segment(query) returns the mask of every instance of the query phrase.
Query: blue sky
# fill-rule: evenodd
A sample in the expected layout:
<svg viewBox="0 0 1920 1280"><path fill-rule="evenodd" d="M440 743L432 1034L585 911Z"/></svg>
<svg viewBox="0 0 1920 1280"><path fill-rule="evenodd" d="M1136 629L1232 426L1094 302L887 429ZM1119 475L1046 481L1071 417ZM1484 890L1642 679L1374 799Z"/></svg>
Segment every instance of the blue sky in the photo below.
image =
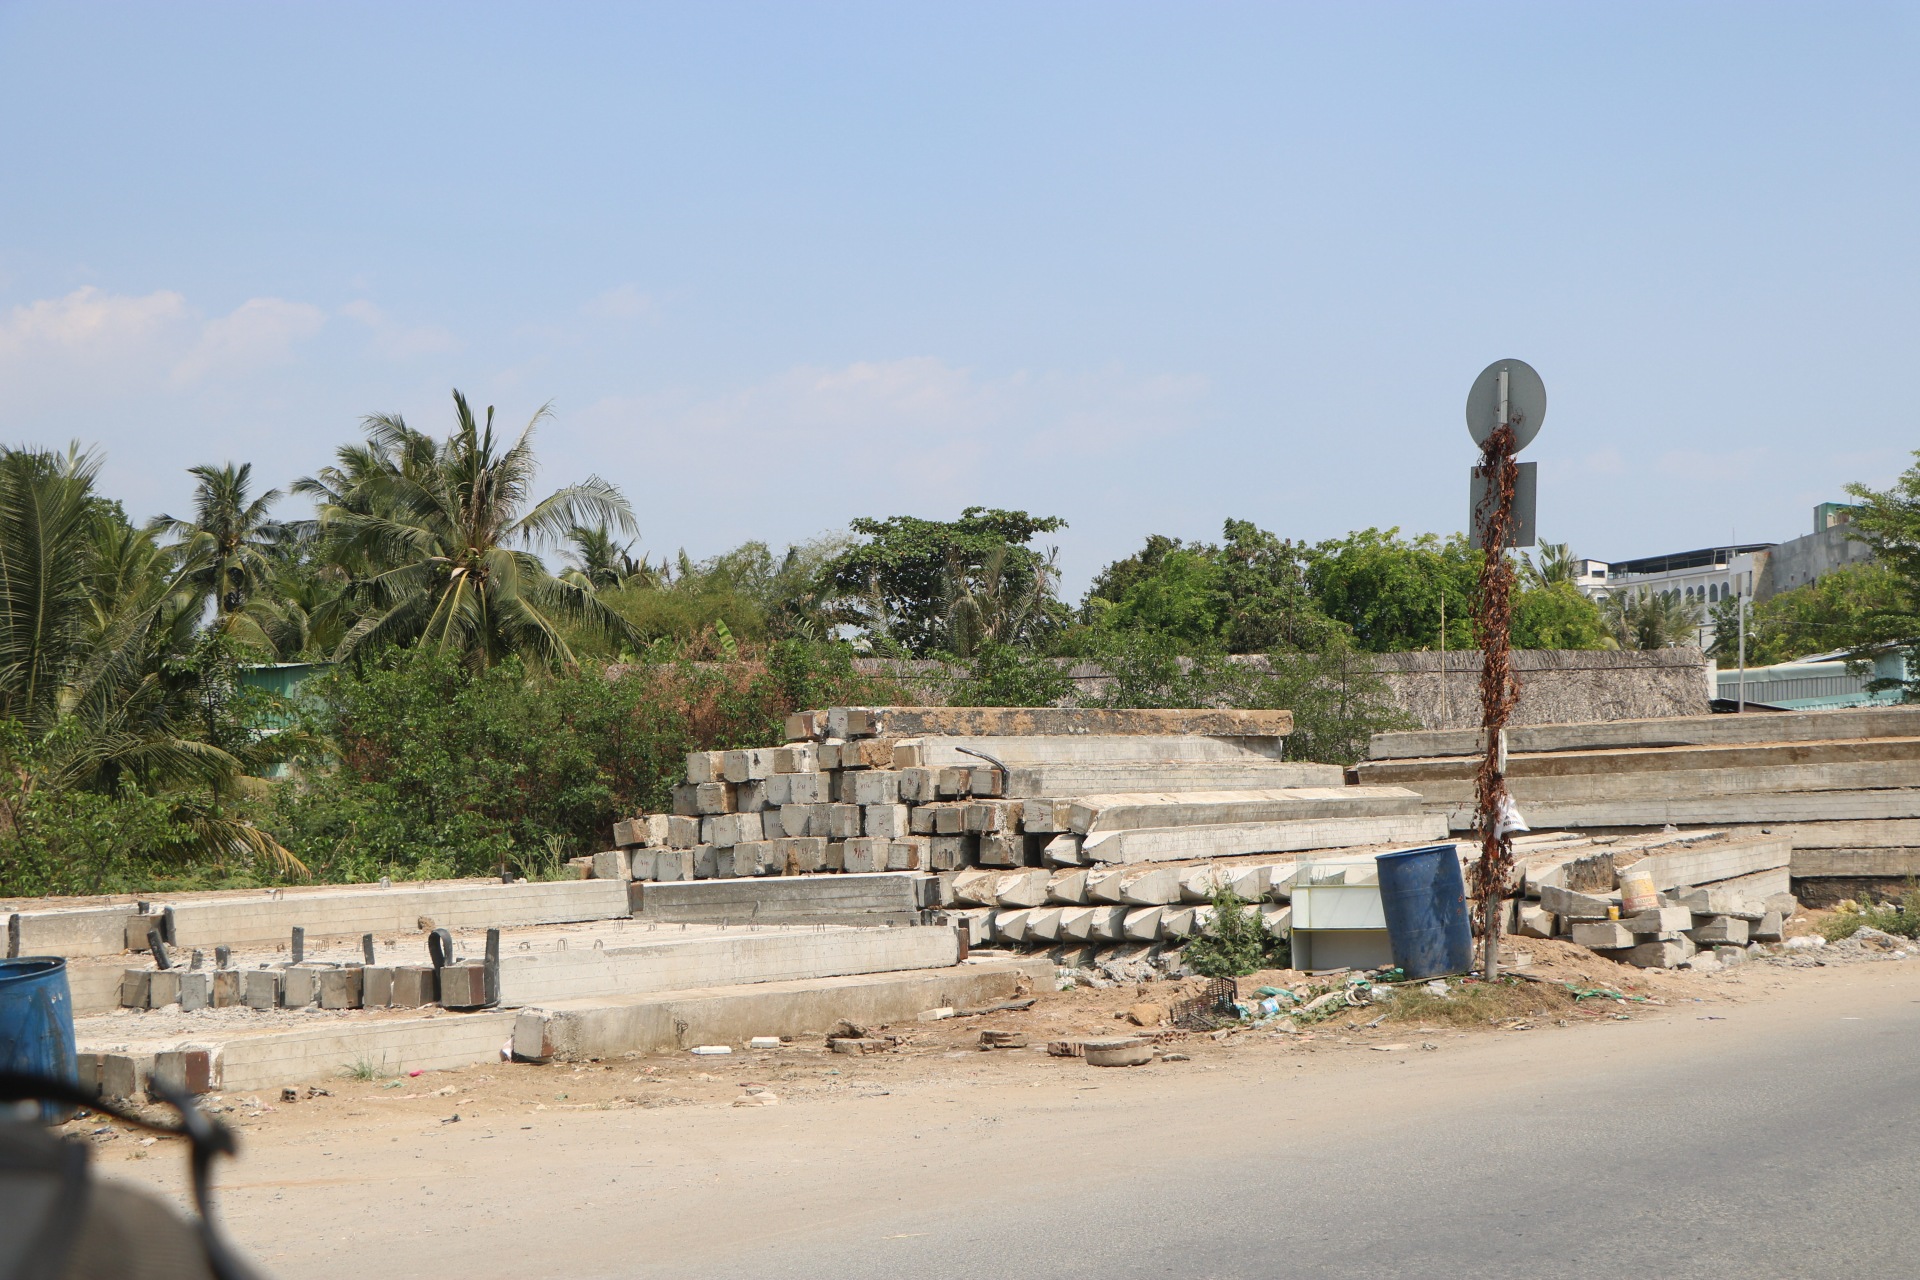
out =
<svg viewBox="0 0 1920 1280"><path fill-rule="evenodd" d="M444 430L456 384L516 425L550 399L543 479L556 483L596 471L627 489L652 554L805 538L862 515L950 516L967 504L1019 507L1069 519L1058 540L1070 592L1151 532L1214 538L1228 515L1315 541L1366 525L1446 532L1464 523L1467 384L1490 359L1518 355L1543 373L1552 405L1539 441L1541 534L1605 559L1800 534L1848 479L1886 485L1919 447L1920 11L1908 4L1128 5L0 4L0 438L102 447L108 486L137 517L185 505L193 462L249 459L271 484L314 470L376 410Z"/></svg>

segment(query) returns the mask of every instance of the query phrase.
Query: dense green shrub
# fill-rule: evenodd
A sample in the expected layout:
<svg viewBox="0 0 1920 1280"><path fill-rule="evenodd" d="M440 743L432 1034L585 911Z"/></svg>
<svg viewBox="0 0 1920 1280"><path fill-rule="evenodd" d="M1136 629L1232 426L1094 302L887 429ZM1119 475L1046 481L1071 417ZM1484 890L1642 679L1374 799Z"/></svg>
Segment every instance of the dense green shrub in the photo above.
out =
<svg viewBox="0 0 1920 1280"><path fill-rule="evenodd" d="M666 809L688 751L770 745L781 741L784 715L803 706L895 700L894 692L855 675L844 647L785 642L734 664L679 663L557 675L529 670L513 659L485 671L427 650L393 651L380 661L337 670L309 687L320 707L307 727L328 749L303 760L296 779L277 788L270 820L273 831L323 880L470 875L550 861L556 849L575 854L606 847L615 818Z"/></svg>

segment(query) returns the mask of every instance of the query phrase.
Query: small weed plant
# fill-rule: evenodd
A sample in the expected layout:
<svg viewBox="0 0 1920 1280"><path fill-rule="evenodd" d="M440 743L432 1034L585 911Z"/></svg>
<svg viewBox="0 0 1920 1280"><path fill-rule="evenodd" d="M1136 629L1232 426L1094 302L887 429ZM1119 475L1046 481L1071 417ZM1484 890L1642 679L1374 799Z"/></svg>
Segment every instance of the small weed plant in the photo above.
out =
<svg viewBox="0 0 1920 1280"><path fill-rule="evenodd" d="M1835 942L1852 936L1861 929L1869 927L1900 937L1920 938L1920 884L1910 878L1899 902L1868 903L1850 902L1842 903L1837 913L1821 924L1821 932L1828 941Z"/></svg>
<svg viewBox="0 0 1920 1280"><path fill-rule="evenodd" d="M363 1055L356 1060L344 1073L349 1079L360 1082L372 1082L393 1074L388 1070L384 1057L377 1062L371 1058Z"/></svg>
<svg viewBox="0 0 1920 1280"><path fill-rule="evenodd" d="M1240 977L1263 969L1287 967L1290 958L1287 944L1266 932L1256 908L1229 890L1221 889L1212 898L1213 918L1184 952L1185 964L1195 973L1208 977Z"/></svg>

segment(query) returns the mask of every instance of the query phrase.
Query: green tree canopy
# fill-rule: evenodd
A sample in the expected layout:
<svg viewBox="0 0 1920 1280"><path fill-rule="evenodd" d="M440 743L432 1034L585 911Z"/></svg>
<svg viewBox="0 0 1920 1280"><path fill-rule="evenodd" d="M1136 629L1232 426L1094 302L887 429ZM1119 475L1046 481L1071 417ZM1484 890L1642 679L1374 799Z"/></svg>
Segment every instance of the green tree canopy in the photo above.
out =
<svg viewBox="0 0 1920 1280"><path fill-rule="evenodd" d="M1306 580L1304 547L1278 537L1245 520L1227 519L1222 544L1188 543L1159 535L1150 536L1140 553L1108 565L1091 586L1081 611L1084 619L1105 630L1144 631L1164 635L1191 651L1219 648L1232 653L1257 653L1283 649L1320 649L1335 638L1341 629L1323 614Z"/></svg>
<svg viewBox="0 0 1920 1280"><path fill-rule="evenodd" d="M1015 511L969 506L955 521L941 522L910 516L854 519L849 527L860 540L824 565L823 577L831 620L855 627L873 649L924 657L946 649L956 579L981 574L999 556L998 577L1008 583L1038 583L1049 567L1045 554L1027 545L1038 535L1065 528L1065 520ZM1039 612L1051 626L1065 621L1065 610L1050 598Z"/></svg>

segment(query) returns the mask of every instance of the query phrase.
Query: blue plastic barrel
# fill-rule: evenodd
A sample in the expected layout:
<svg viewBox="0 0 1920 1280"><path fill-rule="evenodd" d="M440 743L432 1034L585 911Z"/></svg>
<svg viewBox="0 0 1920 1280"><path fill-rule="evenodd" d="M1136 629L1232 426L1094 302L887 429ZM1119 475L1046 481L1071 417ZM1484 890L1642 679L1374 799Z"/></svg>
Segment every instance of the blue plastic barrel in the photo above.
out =
<svg viewBox="0 0 1920 1280"><path fill-rule="evenodd" d="M1465 891L1456 845L1444 844L1378 855L1376 859L1383 909L1394 963L1412 980L1467 972L1472 962L1472 935L1466 906Z"/></svg>
<svg viewBox="0 0 1920 1280"><path fill-rule="evenodd" d="M51 1077L73 1082L77 1077L76 1046L71 999L64 958L27 957L0 960L0 1070ZM65 1118L71 1108L43 1104L42 1117L50 1122Z"/></svg>

